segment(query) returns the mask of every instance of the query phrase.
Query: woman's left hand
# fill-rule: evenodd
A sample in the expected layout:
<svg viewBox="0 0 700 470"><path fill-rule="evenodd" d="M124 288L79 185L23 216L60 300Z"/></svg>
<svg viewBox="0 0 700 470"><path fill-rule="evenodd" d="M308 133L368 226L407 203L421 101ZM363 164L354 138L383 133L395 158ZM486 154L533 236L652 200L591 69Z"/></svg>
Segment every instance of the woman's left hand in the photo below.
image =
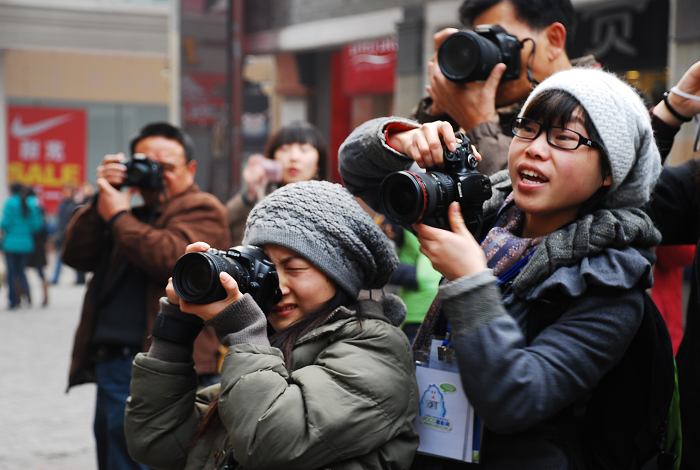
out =
<svg viewBox="0 0 700 470"><path fill-rule="evenodd" d="M414 228L421 245L421 250L431 261L435 269L444 275L446 279L450 281L466 276L470 276L487 269L486 258L481 247L466 227L458 202L454 202L449 205L448 215L451 231L441 229L423 224L416 224Z"/></svg>

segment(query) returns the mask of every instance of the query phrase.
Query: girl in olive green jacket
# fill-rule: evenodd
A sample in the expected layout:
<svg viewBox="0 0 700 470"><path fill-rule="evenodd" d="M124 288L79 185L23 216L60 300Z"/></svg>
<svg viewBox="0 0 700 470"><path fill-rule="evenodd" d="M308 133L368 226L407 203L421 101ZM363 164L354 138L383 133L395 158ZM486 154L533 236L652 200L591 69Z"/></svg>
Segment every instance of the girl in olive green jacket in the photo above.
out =
<svg viewBox="0 0 700 470"><path fill-rule="evenodd" d="M344 188L327 182L312 181L288 185L272 193L255 208L248 218L244 242L262 247L279 276L279 300L264 314L250 293L242 294L235 279L224 272L218 277L228 296L220 301L198 306L180 299L170 282L153 333L150 352L136 356L125 425L129 451L134 459L157 469L183 468L300 469L409 469L418 443L413 424L417 408L417 393L411 349L403 333L394 326L402 321L403 307L398 301L356 300L360 289L382 288L397 263L392 245ZM198 392L191 357L191 343L202 324L212 325L230 350L224 361L221 383ZM188 251L205 251L209 246L202 242L188 246ZM268 324L275 333L268 338ZM255 298L264 306L266 299Z"/></svg>

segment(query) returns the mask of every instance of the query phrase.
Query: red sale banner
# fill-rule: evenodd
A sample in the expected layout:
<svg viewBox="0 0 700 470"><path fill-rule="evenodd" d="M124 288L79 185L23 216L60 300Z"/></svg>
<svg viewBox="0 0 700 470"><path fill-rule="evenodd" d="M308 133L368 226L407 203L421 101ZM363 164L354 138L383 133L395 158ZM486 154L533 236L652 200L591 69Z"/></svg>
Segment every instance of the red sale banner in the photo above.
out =
<svg viewBox="0 0 700 470"><path fill-rule="evenodd" d="M21 106L9 106L7 115L8 143L8 169L7 178L9 183L18 182L34 188L40 196L47 213L55 213L62 196L62 189L67 186L77 187L83 183L85 177L87 133L86 124L86 112L81 109L42 108Z"/></svg>

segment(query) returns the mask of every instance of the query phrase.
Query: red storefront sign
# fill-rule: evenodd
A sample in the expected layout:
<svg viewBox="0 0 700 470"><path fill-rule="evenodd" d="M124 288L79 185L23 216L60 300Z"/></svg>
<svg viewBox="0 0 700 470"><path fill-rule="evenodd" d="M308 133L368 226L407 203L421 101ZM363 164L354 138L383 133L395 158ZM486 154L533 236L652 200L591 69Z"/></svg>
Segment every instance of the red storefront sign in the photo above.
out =
<svg viewBox="0 0 700 470"><path fill-rule="evenodd" d="M86 127L86 112L80 109L42 108L17 106L9 106L7 115L8 143L8 165L7 178L9 183L18 182L32 187L39 193L47 213L54 213L62 197L62 188L66 186L78 187L84 182L85 172L87 132Z"/></svg>
<svg viewBox="0 0 700 470"><path fill-rule="evenodd" d="M182 78L182 97L183 121L189 125L209 126L215 124L223 115L225 110L226 96L226 77L222 74L185 73Z"/></svg>
<svg viewBox="0 0 700 470"><path fill-rule="evenodd" d="M393 93L394 88L397 45L395 38L387 38L379 40L359 42L344 46L341 52L341 74L343 85L343 90L347 95L370 94L382 94Z"/></svg>

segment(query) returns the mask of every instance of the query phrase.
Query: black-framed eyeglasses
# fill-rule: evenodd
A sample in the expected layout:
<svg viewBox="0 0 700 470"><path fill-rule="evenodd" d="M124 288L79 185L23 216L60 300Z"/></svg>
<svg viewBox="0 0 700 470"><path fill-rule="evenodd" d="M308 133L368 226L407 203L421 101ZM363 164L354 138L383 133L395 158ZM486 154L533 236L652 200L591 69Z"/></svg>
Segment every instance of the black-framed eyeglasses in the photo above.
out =
<svg viewBox="0 0 700 470"><path fill-rule="evenodd" d="M565 150L574 150L583 145L602 150L602 145L587 138L575 131L570 129L558 126L550 126L546 128L538 121L523 117L517 117L512 120L511 128L513 136L526 140L535 140L545 129L547 142L553 147Z"/></svg>

